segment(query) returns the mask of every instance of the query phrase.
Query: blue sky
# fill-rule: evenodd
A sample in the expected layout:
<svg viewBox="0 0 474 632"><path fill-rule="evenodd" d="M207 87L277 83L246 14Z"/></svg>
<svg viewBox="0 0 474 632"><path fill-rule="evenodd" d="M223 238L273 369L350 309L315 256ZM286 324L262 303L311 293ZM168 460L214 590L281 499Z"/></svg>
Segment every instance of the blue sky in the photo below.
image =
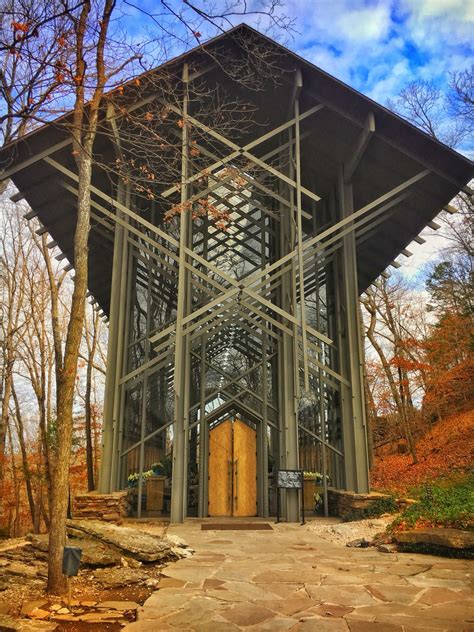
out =
<svg viewBox="0 0 474 632"><path fill-rule="evenodd" d="M287 9L298 17L297 26L302 35L289 42L292 49L330 73L383 104L398 94L407 83L418 78L435 81L441 87L446 84L450 72L467 68L473 63L474 21L474 0L288 0Z"/></svg>
<svg viewBox="0 0 474 632"><path fill-rule="evenodd" d="M292 50L329 73L384 105L390 99L394 99L408 83L417 79L432 81L441 89L446 89L451 72L468 69L474 62L474 0L283 0L282 13L295 18L295 32L291 34L274 31L270 33ZM442 235L427 228L423 233L427 240L426 245L411 244L410 249L415 255L407 259L403 258L401 271L406 277L414 279L419 275L427 261L436 259L446 242ZM127 31L140 41L146 20L141 12L130 9L134 20L127 20ZM265 18L250 15L246 17L237 16L231 20L234 25L244 21L264 32L269 25ZM158 0L136 0L140 7L152 12L157 11L157 21L164 20ZM202 23L194 23L193 27L202 34L202 42L217 33ZM181 53L182 44L170 39L167 55ZM183 0L169 0L170 6L179 11L183 11ZM247 6L252 9L260 5L259 0L247 0ZM214 0L214 4L219 10L227 0ZM197 6L210 6L203 0L196 0ZM173 20L167 25L175 26L177 20ZM196 44L191 35L191 46Z"/></svg>
<svg viewBox="0 0 474 632"><path fill-rule="evenodd" d="M469 67L474 62L474 0L281 0L283 5L280 12L295 19L295 32L289 35L278 31L272 32L288 47L326 71L385 105L388 99L395 97L407 83L417 78L435 81L441 88L445 85L451 72ZM143 15L129 6L127 10L134 18L126 20L126 31L138 40L143 36L144 25L151 22ZM165 22L163 9L159 0L135 0L136 6L156 14L158 22ZM268 26L268 20L259 16L231 17L233 24L245 21L262 31ZM204 23L195 22L193 27L202 34L202 41L217 33ZM195 5L206 7L213 5L220 11L229 0L196 0ZM169 0L169 6L189 18L182 0ZM249 10L262 6L260 0L246 0ZM176 27L176 19L171 19L168 25ZM169 42L172 49L178 44Z"/></svg>

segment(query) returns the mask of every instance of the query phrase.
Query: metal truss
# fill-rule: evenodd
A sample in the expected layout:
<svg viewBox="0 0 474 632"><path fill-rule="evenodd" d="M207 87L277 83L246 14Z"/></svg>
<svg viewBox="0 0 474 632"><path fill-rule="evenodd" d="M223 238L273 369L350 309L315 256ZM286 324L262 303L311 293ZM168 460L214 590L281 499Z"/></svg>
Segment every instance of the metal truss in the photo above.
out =
<svg viewBox="0 0 474 632"><path fill-rule="evenodd" d="M296 71L289 119L241 146L192 114L189 95L193 79L185 62L182 75L183 99L180 107L151 96L181 120L181 182L162 190L160 200L163 205L187 205L205 199L232 218L228 228L218 227L207 217L194 222L188 210L178 217L179 239L161 223L147 220L134 205L132 192L121 185L115 197L92 185L92 237L114 243L101 490L120 488L124 459L137 450L139 471L145 468L147 444L170 431L173 443L171 520L180 522L187 516L190 459L199 464L199 516L207 515L207 462L209 425L231 413L249 417L259 427L259 511L263 516L269 512L267 465L271 433L279 438L272 445L277 468L303 467L306 455L317 446L321 471L330 473L334 483L356 491L368 491L368 476L357 285L356 245L364 242L410 193L410 188L431 172L424 170L354 211L351 180L373 135L377 133L373 115L369 116L353 149L342 164L329 196L302 181L303 145L312 134L300 126L329 105L314 100L303 112L300 99L304 87L300 71ZM64 140L40 158L56 169L65 190L77 197L77 175L52 156L66 145ZM288 492L284 500L284 512L289 520L298 520L298 499ZM191 141L206 162L205 168L191 173L189 154ZM199 130L200 140L192 139L192 129ZM131 414L135 430L130 433Z"/></svg>

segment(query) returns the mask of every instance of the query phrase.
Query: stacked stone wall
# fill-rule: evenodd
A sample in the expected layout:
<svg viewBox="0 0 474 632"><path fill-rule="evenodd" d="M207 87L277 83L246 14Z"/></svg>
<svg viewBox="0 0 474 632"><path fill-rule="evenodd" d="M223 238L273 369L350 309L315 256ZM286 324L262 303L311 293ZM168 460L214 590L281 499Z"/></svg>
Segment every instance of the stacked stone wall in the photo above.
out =
<svg viewBox="0 0 474 632"><path fill-rule="evenodd" d="M366 509L373 503L378 500L389 497L385 494L374 492L364 494L360 494L349 491L330 488L328 491L328 510L330 515L337 516L343 518L355 511Z"/></svg>
<svg viewBox="0 0 474 632"><path fill-rule="evenodd" d="M83 494L79 494L75 496L73 506L73 515L74 519L84 519L110 521L116 521L131 515L131 500L129 491L121 491L108 494L101 494L94 492Z"/></svg>

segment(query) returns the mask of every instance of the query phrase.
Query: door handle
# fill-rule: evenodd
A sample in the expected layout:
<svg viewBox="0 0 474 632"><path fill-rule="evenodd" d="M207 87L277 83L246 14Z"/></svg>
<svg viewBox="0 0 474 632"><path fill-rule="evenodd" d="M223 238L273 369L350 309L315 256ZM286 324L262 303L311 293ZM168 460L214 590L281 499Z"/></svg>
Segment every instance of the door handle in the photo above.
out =
<svg viewBox="0 0 474 632"><path fill-rule="evenodd" d="M238 505L238 459L236 459L234 463L235 467L235 508L237 511Z"/></svg>
<svg viewBox="0 0 474 632"><path fill-rule="evenodd" d="M227 493L228 503L229 509L232 510L232 482L233 466L232 468L233 463L232 460L228 459L227 461L228 467L227 475L228 489Z"/></svg>

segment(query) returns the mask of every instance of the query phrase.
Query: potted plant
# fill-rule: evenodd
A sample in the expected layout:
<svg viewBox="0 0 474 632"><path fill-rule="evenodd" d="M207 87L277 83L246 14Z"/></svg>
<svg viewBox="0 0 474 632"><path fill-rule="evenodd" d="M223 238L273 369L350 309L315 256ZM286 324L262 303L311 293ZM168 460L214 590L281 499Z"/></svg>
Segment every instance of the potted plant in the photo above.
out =
<svg viewBox="0 0 474 632"><path fill-rule="evenodd" d="M164 464L160 461L157 462L152 464L151 467L152 472L153 470L153 475L157 476L161 476L165 475L163 465Z"/></svg>
<svg viewBox="0 0 474 632"><path fill-rule="evenodd" d="M304 471L304 501L305 507L317 509L322 502L324 475L323 473L311 471ZM330 482L330 477L326 473L326 482L328 486Z"/></svg>
<svg viewBox="0 0 474 632"><path fill-rule="evenodd" d="M138 487L140 476L139 472L135 472L135 473L130 474L127 479L127 486L133 488ZM154 473L152 469L149 470L142 473L142 481L144 481L151 477Z"/></svg>

